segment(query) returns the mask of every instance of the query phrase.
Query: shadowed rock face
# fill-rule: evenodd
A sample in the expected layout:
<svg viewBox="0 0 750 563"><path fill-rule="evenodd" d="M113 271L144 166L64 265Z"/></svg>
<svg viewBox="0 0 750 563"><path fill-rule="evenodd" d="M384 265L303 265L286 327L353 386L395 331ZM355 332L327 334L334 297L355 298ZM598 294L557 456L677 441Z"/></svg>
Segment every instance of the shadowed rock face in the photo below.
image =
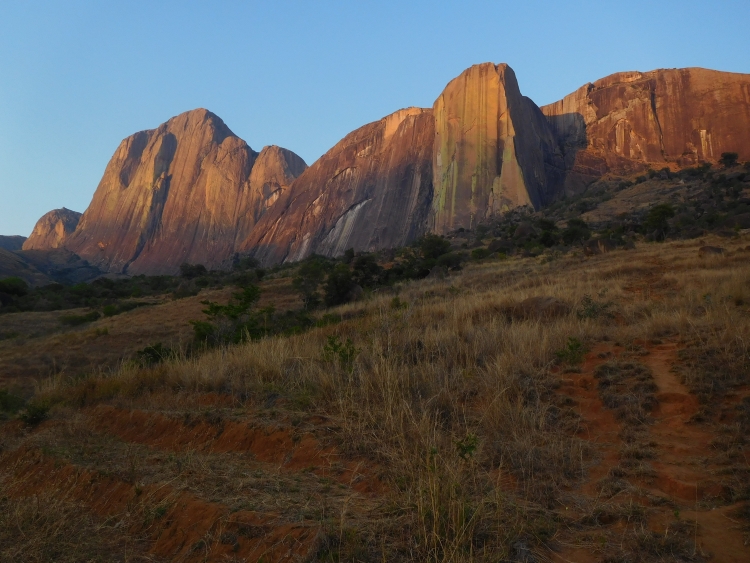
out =
<svg viewBox="0 0 750 563"><path fill-rule="evenodd" d="M23 250L45 249L53 249L63 247L66 241L75 230L81 217L81 213L69 210L65 208L61 208L48 212L38 220L31 234L23 243Z"/></svg>
<svg viewBox="0 0 750 563"><path fill-rule="evenodd" d="M672 162L682 166L703 162L717 162L722 152L738 152L742 161L750 158L750 75L722 72L696 68L684 68L644 72L620 72L584 86L557 102L542 107L563 151L569 173L564 184L568 190L575 191L607 172L628 173Z"/></svg>
<svg viewBox="0 0 750 563"><path fill-rule="evenodd" d="M378 121L364 126L348 135L304 172L280 198L278 203L263 217L241 248L253 253L263 264L300 260L313 253L329 256L339 256L348 248L366 251L403 245L425 232L432 198L432 148L434 133L434 120L430 109L409 108L394 113Z"/></svg>
<svg viewBox="0 0 750 563"><path fill-rule="evenodd" d="M432 230L442 233L461 227L470 228L491 215L524 205L538 208L551 200L563 175L563 160L556 141L542 113L530 99L521 96L514 72L505 64L487 63L473 66L451 81L436 101L433 108L436 126L433 162L435 191L432 208Z"/></svg>
<svg viewBox="0 0 750 563"><path fill-rule="evenodd" d="M260 157L243 140L235 136L220 118L203 108L174 117L156 129L137 133L124 140L110 161L89 207L83 215L75 232L65 243L66 247L104 270L134 274L175 273L183 262L204 264L208 269L226 264L235 251L236 241L245 239L274 196L266 193L273 186L285 187L305 165L295 154L276 147L267 147L261 155L262 168L253 176L254 165Z"/></svg>

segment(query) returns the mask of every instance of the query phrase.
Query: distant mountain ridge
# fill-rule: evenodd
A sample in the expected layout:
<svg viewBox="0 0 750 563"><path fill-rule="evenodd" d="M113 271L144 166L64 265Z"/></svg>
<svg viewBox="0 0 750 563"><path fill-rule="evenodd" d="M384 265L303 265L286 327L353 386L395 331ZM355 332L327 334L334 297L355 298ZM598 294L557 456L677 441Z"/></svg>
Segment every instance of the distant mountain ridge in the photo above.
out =
<svg viewBox="0 0 750 563"><path fill-rule="evenodd" d="M370 251L403 245L428 232L443 233L474 226L492 216L522 206L541 207L566 194L574 194L607 173L626 174L662 166L687 166L702 162L716 162L723 152L737 152L741 160L750 160L750 75L691 68L617 73L584 86L559 101L540 108L521 93L512 69L505 64L486 63L470 67L446 86L431 108L406 108L351 132L309 168L295 153L279 147L267 147L257 154L215 115L204 109L188 111L152 130L136 133L122 142L112 158L90 204L72 233L43 217L26 244L49 248L58 243L104 271L134 274L175 273L182 262L201 263L210 268L227 267L235 254L252 255L265 265L301 260L313 253L336 257L348 249Z"/></svg>

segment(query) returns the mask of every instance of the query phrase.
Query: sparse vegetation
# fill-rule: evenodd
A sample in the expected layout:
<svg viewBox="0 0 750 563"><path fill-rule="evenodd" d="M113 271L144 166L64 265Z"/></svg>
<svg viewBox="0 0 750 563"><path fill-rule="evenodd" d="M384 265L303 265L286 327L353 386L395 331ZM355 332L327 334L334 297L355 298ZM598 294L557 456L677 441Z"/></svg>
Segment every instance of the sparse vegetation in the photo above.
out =
<svg viewBox="0 0 750 563"><path fill-rule="evenodd" d="M49 518L60 518L75 505L82 530L110 530L108 522L123 520L116 534L72 535L68 545L85 544L83 553L130 548L149 557L218 559L222 557L253 559L253 550L282 544L280 533L292 538L300 558L334 561L444 561L545 560L554 550L573 561L572 548L614 561L700 560L701 542L711 541L708 518L695 527L692 512L741 508L750 494L745 460L748 411L743 396L749 358L747 235L691 241L673 240L671 228L662 245L647 244L640 237L635 249L585 257L578 242L566 251L558 222L526 218L525 238L514 238L513 224L490 225L483 237L490 259L462 261L459 268L423 280L444 256L459 252L462 238L422 243L388 254L350 253L339 261L316 258L323 274L306 288L295 281L304 264L268 271L260 282L195 297L130 311L100 318L80 336L110 326L100 340L115 337L131 315L155 320L171 309L204 302L213 345L188 351L147 333L128 361L111 371L66 372L41 382L35 393L1 393L19 399L1 415L25 431L0 433L0 481L7 510L19 511L29 482L50 501ZM654 349L673 345L662 372L701 399L694 413L687 398L681 404L696 451L688 455L665 447L658 425L684 415L663 414ZM358 299L320 310L331 274L336 271L363 290ZM552 316L509 315L525 298L550 295L570 305ZM49 520L22 519L25 547L49 555ZM700 476L708 492L679 494L664 484L675 466ZM122 496L101 518L92 509L91 483ZM188 531L184 547L164 547L175 524ZM54 467L59 474L77 475L82 488L45 480ZM706 258L697 253L702 244L723 245L727 252ZM14 554L14 542L0 532L0 554ZM195 510L175 510L177 496ZM1 342L7 351L19 346L14 338ZM257 281L254 263L241 270ZM54 505L62 489L69 491L64 504ZM603 234L588 221L593 239ZM466 232L469 245L479 237Z"/></svg>

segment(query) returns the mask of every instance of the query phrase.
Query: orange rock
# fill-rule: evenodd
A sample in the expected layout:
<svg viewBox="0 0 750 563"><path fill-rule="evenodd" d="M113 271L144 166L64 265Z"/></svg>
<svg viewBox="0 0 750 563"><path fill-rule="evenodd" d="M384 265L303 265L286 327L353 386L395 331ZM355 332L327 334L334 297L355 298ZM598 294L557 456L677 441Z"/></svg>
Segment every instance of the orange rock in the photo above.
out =
<svg viewBox="0 0 750 563"><path fill-rule="evenodd" d="M304 172L280 198L278 203L263 217L240 249L252 252L264 264L301 260L313 253L329 256L340 256L348 248L367 251L403 245L425 232L432 194L432 147L434 132L434 120L429 109L407 108L364 126L349 134Z"/></svg>
<svg viewBox="0 0 750 563"><path fill-rule="evenodd" d="M750 160L750 75L716 71L698 68L662 69L649 72L621 72L585 85L559 101L541 108L562 146L569 174L566 179L566 190L578 191L589 182L609 171L622 174L673 164L683 166L704 162L717 162L723 152L737 152L742 160Z"/></svg>
<svg viewBox="0 0 750 563"><path fill-rule="evenodd" d="M306 165L297 155L277 147L268 147L260 156L238 137L214 114L204 109L197 109L174 117L156 129L137 133L124 140L111 160L88 208L81 218L75 233L64 243L66 247L100 268L113 272L158 274L178 272L181 263L199 263L213 269L227 264L236 250L236 242L246 238L261 215L274 199L273 193L287 185ZM261 168L253 174L256 160L261 160Z"/></svg>
<svg viewBox="0 0 750 563"><path fill-rule="evenodd" d="M23 250L43 250L59 248L63 247L67 239L75 231L82 213L80 213L64 208L54 210L47 213L38 220L31 234L23 243Z"/></svg>

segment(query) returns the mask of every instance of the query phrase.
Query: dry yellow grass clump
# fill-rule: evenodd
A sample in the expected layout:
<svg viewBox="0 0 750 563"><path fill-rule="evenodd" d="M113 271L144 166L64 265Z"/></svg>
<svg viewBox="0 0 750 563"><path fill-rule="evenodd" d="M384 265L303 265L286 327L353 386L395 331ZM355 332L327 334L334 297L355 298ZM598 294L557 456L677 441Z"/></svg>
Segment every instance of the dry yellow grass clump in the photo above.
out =
<svg viewBox="0 0 750 563"><path fill-rule="evenodd" d="M50 518L82 521L65 535L90 560L551 561L747 561L750 476L745 443L750 417L750 237L730 239L652 244L587 258L576 254L493 261L473 265L447 279L413 282L337 309L344 321L295 336L270 338L144 368L128 364L112 373L72 379L62 374L41 383L32 404L50 408L48 419L32 427L14 419L0 426L1 556L19 560L78 560L74 554L54 550L49 541ZM723 255L701 257L697 247L707 242L727 247ZM28 508L30 498L49 507L43 518Z"/></svg>

